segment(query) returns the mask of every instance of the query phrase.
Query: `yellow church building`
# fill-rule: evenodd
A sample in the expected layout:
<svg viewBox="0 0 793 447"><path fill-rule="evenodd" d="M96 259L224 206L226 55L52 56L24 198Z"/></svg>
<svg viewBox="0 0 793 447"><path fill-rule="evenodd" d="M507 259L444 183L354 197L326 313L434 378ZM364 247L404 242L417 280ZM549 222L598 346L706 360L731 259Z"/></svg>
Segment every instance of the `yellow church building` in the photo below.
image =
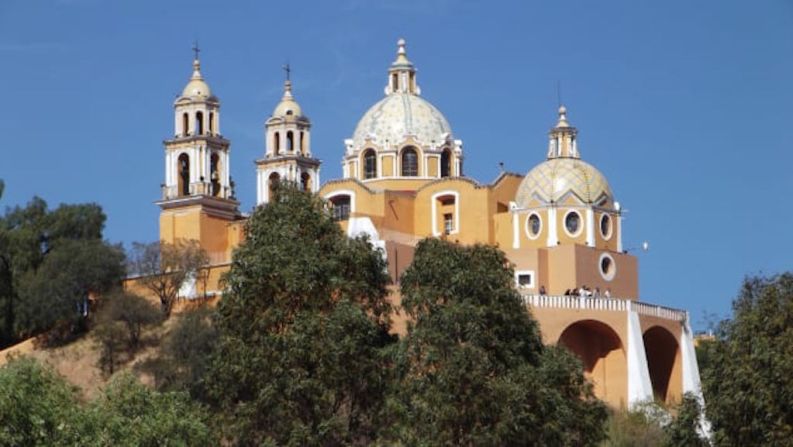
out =
<svg viewBox="0 0 793 447"><path fill-rule="evenodd" d="M257 205L267 205L274 185L281 181L292 181L328 200L334 217L350 237L365 234L384 252L394 284L412 260L415 244L425 237L442 237L464 244L484 243L500 247L515 266L515 285L540 326L545 343L564 345L580 357L599 397L615 407L624 407L655 398L671 403L689 391L702 396L688 312L639 301L638 262L622 245L622 210L603 173L582 159L576 128L570 123L565 106L559 108L543 161L524 175L504 171L487 185L464 175L464 147L439 109L422 97L415 66L408 58L404 39L399 41L396 57L386 72L385 96L364 112L341 154L342 178L320 183L320 162L311 153L311 123L292 93L291 81L286 80L283 97L265 123L263 157L255 161ZM211 257L209 294L219 294L218 276L229 268L232 250L244 239L245 216L240 212L230 175L230 142L221 135L220 103L203 77L196 56L192 76L174 105L173 137L164 142L165 173L161 201L160 238L168 243L180 238L196 239ZM393 327L403 332L404 321L398 316ZM188 286L181 292L188 299L196 292ZM400 299L397 286L390 297L397 305Z"/></svg>

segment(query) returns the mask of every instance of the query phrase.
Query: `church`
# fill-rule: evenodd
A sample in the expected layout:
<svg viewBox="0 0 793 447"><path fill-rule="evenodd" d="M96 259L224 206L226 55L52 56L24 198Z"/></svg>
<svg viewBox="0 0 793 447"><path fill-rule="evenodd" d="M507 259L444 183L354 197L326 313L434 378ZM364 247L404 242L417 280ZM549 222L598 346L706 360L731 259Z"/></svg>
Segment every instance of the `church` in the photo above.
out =
<svg viewBox="0 0 793 447"><path fill-rule="evenodd" d="M362 115L341 153L342 178L320 182L321 163L311 152L311 121L300 106L287 79L282 98L264 124L264 152L255 162L257 206L269 203L276 183L289 180L327 200L334 218L351 238L365 233L384 254L394 286L391 302L399 304L398 278L412 260L414 247L423 238L438 237L465 244L483 243L500 247L515 266L515 286L539 324L545 344L561 344L579 356L598 397L615 407L629 407L646 400L678 401L686 391L702 396L688 312L640 301L637 258L624 249L622 210L603 173L583 159L586 152L564 106L560 107L547 139L546 159L524 175L505 171L489 184L464 176L464 145L439 109L424 98L404 40L398 41L396 56L385 73L384 95ZM233 249L243 241L246 216L240 212L230 174L231 144L221 133L220 101L204 78L196 54L192 75L174 105L173 136L164 141L164 181L160 201L160 239L169 243L181 238L197 240L210 256L209 277L204 294L219 295L219 276L229 268ZM405 321L397 316L393 324L396 332L404 331ZM182 292L186 299L197 292L187 287Z"/></svg>

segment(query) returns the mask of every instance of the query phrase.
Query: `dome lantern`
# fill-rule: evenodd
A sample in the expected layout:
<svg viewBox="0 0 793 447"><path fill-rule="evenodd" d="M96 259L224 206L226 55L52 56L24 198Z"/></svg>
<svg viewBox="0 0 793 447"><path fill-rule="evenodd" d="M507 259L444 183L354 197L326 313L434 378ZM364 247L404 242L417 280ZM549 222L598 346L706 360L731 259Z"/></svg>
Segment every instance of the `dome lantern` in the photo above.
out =
<svg viewBox="0 0 793 447"><path fill-rule="evenodd" d="M407 57L406 50L406 39L400 38L397 43L398 46L397 55L389 70L389 79L388 84L385 89L387 95L398 93L404 93L416 95L420 95L420 89L416 83L416 71L415 67Z"/></svg>
<svg viewBox="0 0 793 447"><path fill-rule="evenodd" d="M565 106L561 105L558 110L559 119L556 126L551 129L549 133L549 145L547 159L562 158L581 158L577 148L577 129L571 126L567 120L567 110Z"/></svg>

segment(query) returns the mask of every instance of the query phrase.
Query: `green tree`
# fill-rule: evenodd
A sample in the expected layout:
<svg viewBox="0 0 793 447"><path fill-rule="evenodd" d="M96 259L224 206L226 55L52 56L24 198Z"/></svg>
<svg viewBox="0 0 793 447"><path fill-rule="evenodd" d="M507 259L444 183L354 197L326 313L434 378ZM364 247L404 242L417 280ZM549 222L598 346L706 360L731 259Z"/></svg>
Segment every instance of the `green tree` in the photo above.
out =
<svg viewBox="0 0 793 447"><path fill-rule="evenodd" d="M138 277L141 284L159 298L162 312L165 317L169 316L178 297L179 292L185 283L191 281L200 282L202 274L206 274L205 268L209 263L208 255L196 240L180 239L173 243L164 242L142 243L134 243L129 262L129 270Z"/></svg>
<svg viewBox="0 0 793 447"><path fill-rule="evenodd" d="M165 337L159 355L146 361L140 368L154 377L157 388L162 391L187 391L197 399L205 400L205 388L203 379L209 368L211 359L216 350L218 334L212 322L213 311L205 307L183 312L179 315L173 328Z"/></svg>
<svg viewBox="0 0 793 447"><path fill-rule="evenodd" d="M61 441L78 438L78 424L80 413L75 389L69 385L53 371L38 364L35 360L28 358L19 358L0 368L0 446L33 446L62 445Z"/></svg>
<svg viewBox="0 0 793 447"><path fill-rule="evenodd" d="M745 279L737 298L733 302L733 317L721 323L716 333L716 339L707 347L709 360L701 374L706 404L706 414L712 425L715 444L730 446L765 445L793 445L793 325L793 274L786 273L769 278L754 277Z"/></svg>
<svg viewBox="0 0 793 447"><path fill-rule="evenodd" d="M386 300L388 276L382 255L363 239L348 239L332 219L321 200L290 185L277 188L276 199L266 206L257 208L247 223L246 242L235 252L216 320L220 339L209 380L212 397L228 417L229 439L239 444L320 445L367 444L372 440L379 421L376 416L383 399L385 367L381 348L393 340L388 334L390 307Z"/></svg>
<svg viewBox="0 0 793 447"><path fill-rule="evenodd" d="M412 322L396 353L398 377L392 389L389 403L388 422L382 442L409 445L594 445L604 437L605 406L593 396L590 384L585 381L580 362L566 350L542 345L537 323L532 319L513 286L513 272L505 255L497 248L480 245L465 247L435 239L419 242L412 265L405 272L401 280L402 306Z"/></svg>
<svg viewBox="0 0 793 447"><path fill-rule="evenodd" d="M665 441L664 445L668 447L705 447L710 446L708 442L700 436L700 428L702 420L702 410L698 397L691 393L685 393L682 400L675 410L676 415L664 429L665 433Z"/></svg>
<svg viewBox="0 0 793 447"><path fill-rule="evenodd" d="M86 320L88 295L100 294L119 283L123 275L123 251L101 240L105 217L100 207L94 204L61 205L51 212L41 198L35 198L26 206L9 209L0 219L0 306L3 316L0 326L0 346L10 344L21 338L39 333L60 322L68 328L77 328Z"/></svg>
<svg viewBox="0 0 793 447"><path fill-rule="evenodd" d="M151 390L140 383L133 375L127 373L116 376L108 385L101 396L89 405L79 427L80 441L74 445L97 446L117 445L122 446L212 446L217 445L217 440L208 424L209 415L205 409L191 400L187 394L173 392L161 393Z"/></svg>

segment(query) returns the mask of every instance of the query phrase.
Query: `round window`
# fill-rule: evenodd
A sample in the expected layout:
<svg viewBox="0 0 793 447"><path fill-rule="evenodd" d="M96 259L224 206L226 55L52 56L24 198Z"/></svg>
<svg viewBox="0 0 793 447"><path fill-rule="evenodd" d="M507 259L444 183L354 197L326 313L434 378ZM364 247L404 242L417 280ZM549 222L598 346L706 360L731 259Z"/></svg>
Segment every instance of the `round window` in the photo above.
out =
<svg viewBox="0 0 793 447"><path fill-rule="evenodd" d="M614 277L616 273L616 265L614 259L608 254L605 253L600 256L599 263L599 268L601 276L607 281L611 281Z"/></svg>
<svg viewBox="0 0 793 447"><path fill-rule="evenodd" d="M529 239L535 239L539 236L542 227L542 223L540 217L537 213L532 213L529 217L527 221L527 231Z"/></svg>
<svg viewBox="0 0 793 447"><path fill-rule="evenodd" d="M572 236L577 236L581 229L581 218L580 214L576 211L569 211L565 217L565 228L568 233Z"/></svg>
<svg viewBox="0 0 793 447"><path fill-rule="evenodd" d="M602 214L600 222L600 228L601 234L605 240L610 239L612 231L612 222L611 217L607 214Z"/></svg>

